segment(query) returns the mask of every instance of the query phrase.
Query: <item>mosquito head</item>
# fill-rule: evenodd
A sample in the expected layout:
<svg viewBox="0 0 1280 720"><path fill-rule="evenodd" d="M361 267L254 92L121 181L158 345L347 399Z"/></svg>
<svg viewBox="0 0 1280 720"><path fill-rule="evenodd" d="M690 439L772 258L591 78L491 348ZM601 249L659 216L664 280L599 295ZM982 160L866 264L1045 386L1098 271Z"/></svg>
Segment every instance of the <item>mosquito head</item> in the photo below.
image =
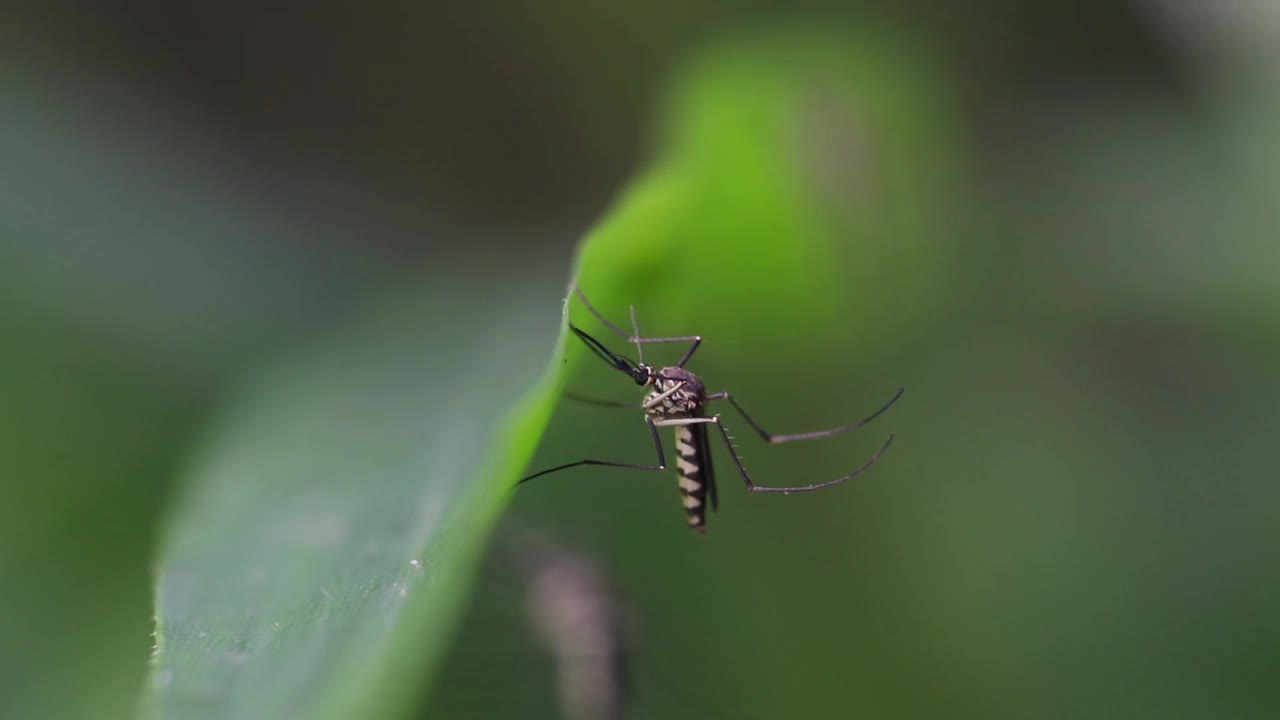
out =
<svg viewBox="0 0 1280 720"><path fill-rule="evenodd" d="M642 363L636 365L630 372L637 385L643 386L651 384L654 380L657 374L652 367Z"/></svg>
<svg viewBox="0 0 1280 720"><path fill-rule="evenodd" d="M576 335L600 358L617 370L625 373L632 377L637 384L642 386L651 383L657 374L652 367L641 363L637 363L626 357L612 352L599 341L570 323L570 330Z"/></svg>

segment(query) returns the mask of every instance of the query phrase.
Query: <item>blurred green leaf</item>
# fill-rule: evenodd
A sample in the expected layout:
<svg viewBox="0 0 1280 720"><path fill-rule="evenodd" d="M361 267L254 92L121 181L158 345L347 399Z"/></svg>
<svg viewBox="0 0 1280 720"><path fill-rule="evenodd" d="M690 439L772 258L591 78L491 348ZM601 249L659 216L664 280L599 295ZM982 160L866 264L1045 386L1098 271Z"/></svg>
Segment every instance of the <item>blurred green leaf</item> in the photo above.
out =
<svg viewBox="0 0 1280 720"><path fill-rule="evenodd" d="M721 35L689 57L673 78L659 112L658 148L653 169L635 182L609 217L593 231L583 253L583 287L616 315L632 303L677 325L715 326L719 340L748 342L765 334L817 350L830 346L821 330L837 325L840 335L887 348L919 334L943 306L955 261L948 236L956 233L961 149L944 83L923 52L893 30L832 21L754 25ZM840 313L841 306L877 308L892 297L893 312Z"/></svg>
<svg viewBox="0 0 1280 720"><path fill-rule="evenodd" d="M548 418L559 369L538 378L554 337L556 298L526 281L491 299L454 305L468 289L460 285L392 306L333 342L259 379L229 413L193 468L159 564L157 647L146 703L152 716L165 718L394 717L418 696L449 632L485 539Z"/></svg>
<svg viewBox="0 0 1280 720"><path fill-rule="evenodd" d="M505 341L499 359L475 348L499 333L483 320L464 315L439 326L467 328L455 338L422 337L418 323L392 324L385 333L362 334L268 379L224 425L224 433L197 467L161 568L159 660L152 677L154 706L163 717L394 716L417 693L448 632L483 540L549 412L551 380L531 407L529 433L494 439L489 431L506 409L542 326L526 322ZM929 74L894 54L893 43L830 27L803 25L733 35L689 60L664 106L663 145L654 162L585 241L581 284L609 315L624 319L626 302L635 302L668 333L696 315L724 349L766 336L800 353L807 346L831 357L833 323L838 343L875 336L903 341L937 308L942 262L937 226L951 164L944 113L937 111ZM837 310L852 298L872 304L891 290L901 312L841 318ZM488 452L506 465L475 469Z"/></svg>
<svg viewBox="0 0 1280 720"><path fill-rule="evenodd" d="M904 348L951 310L952 284L962 282L949 243L955 236L959 142L941 78L915 45L882 28L813 22L750 27L722 36L691 57L677 74L664 103L655 165L631 185L586 241L579 278L588 297L614 322L625 326L633 303L644 335L702 334L707 341L691 365L716 390L730 390L776 432L801 432L857 420L906 384L909 394L874 428L836 441L765 449L739 416L726 409L726 425L738 436L747 465L762 484L801 484L835 478L863 462L888 435L908 422L921 379L899 366ZM871 661L853 654L869 642L849 617L868 603L859 578L876 560L858 549L876 540L877 519L887 514L867 498L895 483L902 448L918 441L907 434L874 472L829 493L783 498L749 494L717 444L721 508L705 538L688 532L670 476L602 472L559 475L519 494L518 510L527 522L551 524L590 545L603 545L634 605L644 609L644 631L628 639L638 681L630 711L638 717L844 717L852 695L872 709L883 677ZM504 676L492 660L513 645L491 629L505 626L485 616L461 645L427 717L449 717L449 708L466 708L471 716L494 705L476 686L520 687L527 672L519 662ZM539 468L584 456L641 461L652 452L636 418L575 406L540 453ZM610 370L592 362L571 382L575 390L619 400L635 398ZM658 365L679 355L676 348L648 346L644 358ZM598 330L598 322L576 303L569 308L575 323ZM605 332L601 338L621 352L624 341Z"/></svg>
<svg viewBox="0 0 1280 720"><path fill-rule="evenodd" d="M281 163L255 164L251 144L218 128L217 118L112 73L105 64L66 65L20 62L0 67L7 91L0 117L0 186L0 417L0 573L7 589L0 600L0 718L133 717L144 676L152 623L151 578L156 527L178 463L214 395L229 378L300 342L398 269L348 239L378 217L381 237L393 239L429 230L389 208L372 211L368 200L323 182L328 172Z"/></svg>

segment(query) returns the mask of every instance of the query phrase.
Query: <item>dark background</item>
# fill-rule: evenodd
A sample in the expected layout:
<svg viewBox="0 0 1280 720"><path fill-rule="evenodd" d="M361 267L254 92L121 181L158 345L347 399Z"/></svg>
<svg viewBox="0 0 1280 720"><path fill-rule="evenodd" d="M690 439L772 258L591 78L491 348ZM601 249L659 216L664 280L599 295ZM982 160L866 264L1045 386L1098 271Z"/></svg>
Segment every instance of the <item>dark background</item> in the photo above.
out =
<svg viewBox="0 0 1280 720"><path fill-rule="evenodd" d="M684 53L724 27L815 13L869 17L912 34L946 67L966 169L966 226L947 239L947 253L988 259L980 276L955 272L949 289L967 300L917 337L875 350L834 341L809 387L793 390L776 372L735 370L746 352L764 369L781 362L766 341L707 350L703 371L752 388L761 414L804 426L862 416L902 383L911 386L897 417L883 420L903 438L874 481L826 501L784 498L785 514L722 479L724 513L713 520L718 545L690 546L668 492L644 483L528 491L517 498L514 515L600 557L652 632L639 634L637 704L653 717L702 716L690 693L731 717L1148 715L1270 717L1280 705L1274 679L1280 654L1276 552L1277 264L1276 14L1259 5L1254 18L1173 0L1126 3L658 3L617 8L567 1L438 7L407 3L18 3L0 35L0 338L0 603L0 714L15 717L108 717L131 714L149 649L152 547L170 490L211 411L239 380L389 287L535 260L544 273L566 272L576 242L651 152L655 96ZM518 596L500 582L484 582L440 686L435 717L554 712L550 675L521 633ZM634 424L599 430L599 416L563 407L539 461L643 449ZM825 476L874 448L879 432L805 455L805 469ZM791 466L753 447L746 456L774 478Z"/></svg>

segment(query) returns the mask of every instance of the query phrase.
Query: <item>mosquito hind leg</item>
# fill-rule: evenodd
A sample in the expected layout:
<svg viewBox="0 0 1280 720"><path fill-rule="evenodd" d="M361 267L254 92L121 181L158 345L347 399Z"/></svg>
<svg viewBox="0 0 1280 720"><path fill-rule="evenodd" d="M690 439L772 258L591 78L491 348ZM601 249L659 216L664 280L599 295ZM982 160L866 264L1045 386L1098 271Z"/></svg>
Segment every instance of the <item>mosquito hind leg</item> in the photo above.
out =
<svg viewBox="0 0 1280 720"><path fill-rule="evenodd" d="M890 408L901 396L906 388L901 388L889 402L866 418L854 424L821 431L786 435L776 435L768 432L750 416L744 408L727 392L714 393L706 396L707 401L726 399L741 415L746 422L768 443L775 444L801 440L820 439L829 437L859 428L869 423Z"/></svg>
<svg viewBox="0 0 1280 720"><path fill-rule="evenodd" d="M839 485L860 474L875 464L892 443L895 436L891 433L886 442L874 453L870 459L861 466L846 475L831 481L803 486L789 487L774 487L757 485L752 481L739 456L725 427L719 420L719 415L711 419L719 429L733 461L744 481L750 493L774 493L788 495L815 491Z"/></svg>

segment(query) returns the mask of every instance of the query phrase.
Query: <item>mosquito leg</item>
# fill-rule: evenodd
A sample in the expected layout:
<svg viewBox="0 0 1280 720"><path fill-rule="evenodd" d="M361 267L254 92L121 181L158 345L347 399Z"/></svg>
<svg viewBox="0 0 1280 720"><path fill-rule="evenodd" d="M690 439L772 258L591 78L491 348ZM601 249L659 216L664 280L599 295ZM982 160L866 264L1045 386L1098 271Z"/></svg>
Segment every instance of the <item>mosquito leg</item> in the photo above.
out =
<svg viewBox="0 0 1280 720"><path fill-rule="evenodd" d="M627 341L638 345L645 344L678 343L687 342L691 344L682 357L676 364L677 367L683 367L689 360L702 342L702 336L692 335L690 336L684 336L657 338L628 337Z"/></svg>
<svg viewBox="0 0 1280 720"><path fill-rule="evenodd" d="M694 335L690 336L655 338L649 338L639 337L638 329L634 336L609 321L588 301L580 287L575 284L574 291L590 312L606 327L621 337L625 338L628 343L639 345L643 344L682 343L687 342L691 344L677 364L678 367L683 367L692 356L702 341L702 337Z"/></svg>
<svg viewBox="0 0 1280 720"><path fill-rule="evenodd" d="M533 474L518 481L516 486L538 477L570 468L581 466L596 466L615 467L651 471L666 471L665 456L658 430L651 417L646 416L645 421L649 429L657 457L657 465L647 465L604 460L586 459L546 469Z"/></svg>
<svg viewBox="0 0 1280 720"><path fill-rule="evenodd" d="M658 405L664 400L677 392L687 383L680 381L674 386L644 403L638 404L596 399L570 392L565 393L565 397L584 403L605 407L635 409L649 409Z"/></svg>
<svg viewBox="0 0 1280 720"><path fill-rule="evenodd" d="M719 415L711 419L719 429L735 465L739 471L750 493L776 493L785 495L816 491L844 483L874 465L893 442L894 435L890 434L885 444L878 449L867 462L850 473L834 480L810 485L791 487L773 487L756 485L751 479L740 458L725 427L719 420Z"/></svg>
<svg viewBox="0 0 1280 720"><path fill-rule="evenodd" d="M690 417L688 418L672 418L657 420L652 423L658 427L683 426L702 424L719 424L718 417Z"/></svg>
<svg viewBox="0 0 1280 720"><path fill-rule="evenodd" d="M724 399L730 402L752 428L767 442L776 444L800 440L819 439L829 437L861 427L869 423L892 406L901 396L906 388L898 391L889 402L868 417L857 423L827 430L805 433L786 435L775 435L768 432L751 417L746 411L728 392L714 393L706 396L707 401Z"/></svg>
<svg viewBox="0 0 1280 720"><path fill-rule="evenodd" d="M655 396L643 404L644 409L649 409L657 406L664 400L671 396L685 386L685 381L680 381L669 389Z"/></svg>
<svg viewBox="0 0 1280 720"><path fill-rule="evenodd" d="M677 364L678 367L683 367L689 360L702 342L701 336L686 336L684 337L662 338L637 339L637 342L642 341L652 343L685 342L691 342L691 344Z"/></svg>

